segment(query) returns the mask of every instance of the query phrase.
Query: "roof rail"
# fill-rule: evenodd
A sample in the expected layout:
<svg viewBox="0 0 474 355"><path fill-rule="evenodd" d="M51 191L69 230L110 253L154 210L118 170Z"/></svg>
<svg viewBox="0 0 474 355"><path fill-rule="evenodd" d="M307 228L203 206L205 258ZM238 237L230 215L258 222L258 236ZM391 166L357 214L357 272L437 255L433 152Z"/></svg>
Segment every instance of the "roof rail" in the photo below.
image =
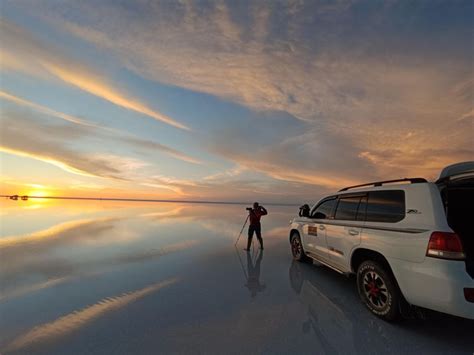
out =
<svg viewBox="0 0 474 355"><path fill-rule="evenodd" d="M350 189L368 186L381 186L384 184L394 183L399 182L422 183L426 183L427 181L426 179L422 178L402 178L404 179L399 179L382 181L374 182L363 184L346 187L340 190L339 191L339 192L346 191Z"/></svg>

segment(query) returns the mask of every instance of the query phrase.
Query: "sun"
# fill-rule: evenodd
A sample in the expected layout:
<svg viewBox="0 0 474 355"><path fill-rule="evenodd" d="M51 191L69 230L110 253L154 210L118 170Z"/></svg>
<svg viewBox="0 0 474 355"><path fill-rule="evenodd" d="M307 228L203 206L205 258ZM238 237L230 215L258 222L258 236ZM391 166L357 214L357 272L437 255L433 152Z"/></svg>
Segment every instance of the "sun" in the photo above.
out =
<svg viewBox="0 0 474 355"><path fill-rule="evenodd" d="M51 196L51 191L46 187L42 185L34 184L29 184L29 185L31 188L27 193L26 195L29 196L42 197Z"/></svg>
<svg viewBox="0 0 474 355"><path fill-rule="evenodd" d="M47 190L43 189L34 189L36 190L31 190L28 194L28 196L43 197L49 196L50 195Z"/></svg>

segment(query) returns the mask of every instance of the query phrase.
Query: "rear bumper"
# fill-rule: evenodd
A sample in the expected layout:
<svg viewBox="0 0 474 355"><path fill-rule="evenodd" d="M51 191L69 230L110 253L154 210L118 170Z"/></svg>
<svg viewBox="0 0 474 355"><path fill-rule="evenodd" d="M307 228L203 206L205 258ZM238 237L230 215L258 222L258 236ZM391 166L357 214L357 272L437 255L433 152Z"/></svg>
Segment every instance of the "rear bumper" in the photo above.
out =
<svg viewBox="0 0 474 355"><path fill-rule="evenodd" d="M464 288L474 288L474 281L467 273L465 269L465 263L461 261L453 261L426 257L423 263L413 263L396 259L388 259L401 290L406 300L411 304L445 313L470 319L474 319L474 303L467 301L464 294Z"/></svg>

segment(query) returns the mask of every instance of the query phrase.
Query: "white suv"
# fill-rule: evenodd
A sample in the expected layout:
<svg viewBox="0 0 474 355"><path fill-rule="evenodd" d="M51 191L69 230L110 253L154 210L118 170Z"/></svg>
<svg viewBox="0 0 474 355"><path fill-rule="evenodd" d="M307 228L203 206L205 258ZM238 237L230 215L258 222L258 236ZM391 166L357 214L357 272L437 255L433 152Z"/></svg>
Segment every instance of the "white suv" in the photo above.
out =
<svg viewBox="0 0 474 355"><path fill-rule="evenodd" d="M314 260L344 274L356 273L358 290L360 297L369 310L383 319L394 320L399 316L406 305L413 305L467 318L474 319L474 162L464 162L446 167L436 182L428 182L424 179L418 178L385 181L344 188L337 193L321 200L306 213L302 213L291 221L290 240L293 257L299 261Z"/></svg>

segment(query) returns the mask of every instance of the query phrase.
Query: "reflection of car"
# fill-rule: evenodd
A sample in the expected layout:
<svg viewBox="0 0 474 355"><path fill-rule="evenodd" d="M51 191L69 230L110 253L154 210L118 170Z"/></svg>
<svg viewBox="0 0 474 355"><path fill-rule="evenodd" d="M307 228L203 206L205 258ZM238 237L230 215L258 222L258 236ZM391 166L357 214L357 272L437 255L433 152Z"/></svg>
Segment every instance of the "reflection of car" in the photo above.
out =
<svg viewBox="0 0 474 355"><path fill-rule="evenodd" d="M305 265L294 261L289 268L289 277L290 285L305 309L305 313L300 316L303 334L313 333L318 344L314 344L315 353L337 354L358 353L378 353L378 349L384 349L385 353L391 353L390 349L400 344L398 339L386 336L391 332L386 325L371 317L367 314L361 314L362 309L357 307L357 298L346 281L333 278L322 270L317 276L313 271L313 266Z"/></svg>
<svg viewBox="0 0 474 355"><path fill-rule="evenodd" d="M437 182L433 183L420 178L395 180L348 187L331 196L324 198L311 209L309 216L297 217L292 221L290 229L290 240L294 259L301 261L313 259L341 273L356 273L359 296L372 313L387 320L392 320L400 316L400 310L409 304L459 316L474 319L474 225L471 221L474 197L474 161L449 166L443 170Z"/></svg>

